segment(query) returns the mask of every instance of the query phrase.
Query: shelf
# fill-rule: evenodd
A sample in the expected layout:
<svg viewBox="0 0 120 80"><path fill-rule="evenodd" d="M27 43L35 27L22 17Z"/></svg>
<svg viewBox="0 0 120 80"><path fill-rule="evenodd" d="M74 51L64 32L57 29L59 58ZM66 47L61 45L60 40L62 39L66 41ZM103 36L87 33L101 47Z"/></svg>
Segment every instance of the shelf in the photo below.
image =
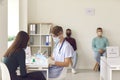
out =
<svg viewBox="0 0 120 80"><path fill-rule="evenodd" d="M52 29L53 25L52 23L28 23L28 33L30 37L29 43L31 48L31 53L33 54L38 52L38 51L42 52L47 51L47 53L49 56L51 52L52 54L53 42L51 32L51 27ZM47 45L48 44L50 45Z"/></svg>
<svg viewBox="0 0 120 80"><path fill-rule="evenodd" d="M50 45L41 45L41 47L53 47Z"/></svg>
<svg viewBox="0 0 120 80"><path fill-rule="evenodd" d="M38 23L34 22L36 23L32 22L34 23L28 23L31 24L38 24L49 25L54 25L51 23Z"/></svg>
<svg viewBox="0 0 120 80"><path fill-rule="evenodd" d="M28 34L31 36L40 36L42 34Z"/></svg>
<svg viewBox="0 0 120 80"><path fill-rule="evenodd" d="M30 45L30 47L53 47L50 45Z"/></svg>
<svg viewBox="0 0 120 80"><path fill-rule="evenodd" d="M48 36L46 35L53 36L50 34L28 34L31 36Z"/></svg>
<svg viewBox="0 0 120 80"><path fill-rule="evenodd" d="M30 45L30 47L40 47L40 45Z"/></svg>
<svg viewBox="0 0 120 80"><path fill-rule="evenodd" d="M53 36L50 34L41 34L39 35L46 36L46 35Z"/></svg>

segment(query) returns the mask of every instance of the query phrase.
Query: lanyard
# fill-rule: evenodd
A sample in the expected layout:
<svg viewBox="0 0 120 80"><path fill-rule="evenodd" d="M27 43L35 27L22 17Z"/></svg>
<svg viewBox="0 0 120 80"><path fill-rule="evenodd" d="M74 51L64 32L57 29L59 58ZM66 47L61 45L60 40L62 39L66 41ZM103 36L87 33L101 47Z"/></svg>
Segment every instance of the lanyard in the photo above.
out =
<svg viewBox="0 0 120 80"><path fill-rule="evenodd" d="M65 41L65 39L64 39L59 49L59 55L60 53L60 52L62 48Z"/></svg>

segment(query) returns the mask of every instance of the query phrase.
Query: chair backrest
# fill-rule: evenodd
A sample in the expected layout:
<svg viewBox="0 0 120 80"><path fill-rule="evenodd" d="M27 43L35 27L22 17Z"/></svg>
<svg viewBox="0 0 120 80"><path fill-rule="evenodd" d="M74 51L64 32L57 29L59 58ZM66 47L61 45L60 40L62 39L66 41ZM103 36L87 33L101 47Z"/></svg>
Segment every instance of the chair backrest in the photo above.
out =
<svg viewBox="0 0 120 80"><path fill-rule="evenodd" d="M10 75L8 69L4 63L0 62L1 75L2 79L3 80L11 80L10 77Z"/></svg>
<svg viewBox="0 0 120 80"><path fill-rule="evenodd" d="M51 78L48 80L65 80L65 79L67 75L67 71L68 67L64 67L59 77L57 78Z"/></svg>

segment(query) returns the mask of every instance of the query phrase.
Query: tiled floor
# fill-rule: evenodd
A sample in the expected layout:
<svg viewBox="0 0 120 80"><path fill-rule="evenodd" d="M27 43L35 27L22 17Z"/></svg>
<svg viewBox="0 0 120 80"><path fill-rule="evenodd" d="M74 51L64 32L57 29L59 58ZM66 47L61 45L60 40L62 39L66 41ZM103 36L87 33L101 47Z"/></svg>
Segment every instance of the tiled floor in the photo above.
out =
<svg viewBox="0 0 120 80"><path fill-rule="evenodd" d="M68 70L68 72L66 80L100 80L100 75L99 77L100 73L99 72L95 72L92 70L79 70L81 69L77 70L79 72L76 74L72 74L70 70Z"/></svg>

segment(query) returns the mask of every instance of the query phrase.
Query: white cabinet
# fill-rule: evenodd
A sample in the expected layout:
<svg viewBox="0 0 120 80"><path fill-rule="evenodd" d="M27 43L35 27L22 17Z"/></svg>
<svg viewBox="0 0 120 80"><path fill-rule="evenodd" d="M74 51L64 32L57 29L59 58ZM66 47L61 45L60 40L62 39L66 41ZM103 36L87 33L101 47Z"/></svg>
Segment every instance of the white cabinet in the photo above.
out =
<svg viewBox="0 0 120 80"><path fill-rule="evenodd" d="M107 80L107 76L106 78L107 74L107 67L106 58L105 57L101 57L100 65L101 63L100 70L100 76L101 80Z"/></svg>
<svg viewBox="0 0 120 80"><path fill-rule="evenodd" d="M29 44L29 45L31 49L31 53L34 54L39 53L37 52L42 53L46 53L46 55L50 55L52 51L53 43L51 32L51 27L52 29L53 25L52 23L29 23L28 26L28 32L30 37Z"/></svg>
<svg viewBox="0 0 120 80"><path fill-rule="evenodd" d="M102 80L120 80L120 75L119 77L120 73L120 57L112 58L101 57L101 65L100 78Z"/></svg>

